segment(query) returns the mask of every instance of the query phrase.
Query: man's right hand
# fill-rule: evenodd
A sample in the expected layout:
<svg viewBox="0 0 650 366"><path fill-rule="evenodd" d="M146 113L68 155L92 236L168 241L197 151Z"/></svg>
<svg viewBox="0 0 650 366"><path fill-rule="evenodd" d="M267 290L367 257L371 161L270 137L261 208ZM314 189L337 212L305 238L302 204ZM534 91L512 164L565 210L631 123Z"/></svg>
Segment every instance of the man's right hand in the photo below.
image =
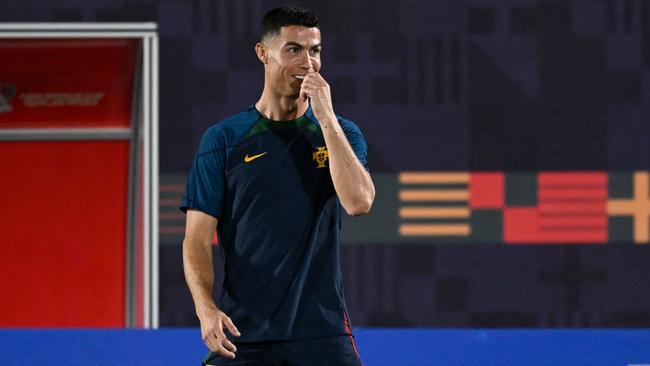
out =
<svg viewBox="0 0 650 366"><path fill-rule="evenodd" d="M235 358L236 347L226 336L223 329L227 329L229 333L236 337L241 335L229 317L224 313L218 309L214 309L206 310L199 316L202 338L207 347L212 351L224 357Z"/></svg>

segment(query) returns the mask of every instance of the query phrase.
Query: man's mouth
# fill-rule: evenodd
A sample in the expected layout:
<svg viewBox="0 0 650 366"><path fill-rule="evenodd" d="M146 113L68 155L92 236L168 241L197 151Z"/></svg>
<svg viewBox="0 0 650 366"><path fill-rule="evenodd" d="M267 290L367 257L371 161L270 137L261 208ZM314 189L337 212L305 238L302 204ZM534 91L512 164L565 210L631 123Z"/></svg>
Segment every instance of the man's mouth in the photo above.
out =
<svg viewBox="0 0 650 366"><path fill-rule="evenodd" d="M293 77L299 80L303 80L305 76L306 75L293 75Z"/></svg>

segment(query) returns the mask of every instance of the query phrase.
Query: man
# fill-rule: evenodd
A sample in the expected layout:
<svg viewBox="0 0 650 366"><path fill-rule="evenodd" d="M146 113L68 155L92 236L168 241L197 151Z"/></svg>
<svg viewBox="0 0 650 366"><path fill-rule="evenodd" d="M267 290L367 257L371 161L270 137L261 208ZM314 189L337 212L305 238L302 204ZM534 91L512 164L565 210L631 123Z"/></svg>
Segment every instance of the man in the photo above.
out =
<svg viewBox="0 0 650 366"><path fill-rule="evenodd" d="M351 332L343 292L339 263L339 247L341 207L349 214L355 216L368 213L374 199L375 189L367 169L367 148L362 133L355 124L334 114L329 86L319 72L321 65L321 39L318 18L302 8L281 6L270 11L263 18L261 41L255 45L256 54L264 67L264 87L261 97L254 105L208 129L202 138L188 181L181 207L187 214L186 231L183 249L185 276L194 300L204 342L211 351L203 364L211 365L361 365ZM222 295L218 307L211 296L214 278L210 244L216 227L225 264Z"/></svg>

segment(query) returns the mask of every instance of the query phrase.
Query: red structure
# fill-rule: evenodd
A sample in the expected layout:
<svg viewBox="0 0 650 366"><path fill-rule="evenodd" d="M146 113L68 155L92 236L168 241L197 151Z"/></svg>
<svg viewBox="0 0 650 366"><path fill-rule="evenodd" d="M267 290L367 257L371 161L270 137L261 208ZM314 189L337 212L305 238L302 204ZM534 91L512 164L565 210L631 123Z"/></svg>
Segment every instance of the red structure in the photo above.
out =
<svg viewBox="0 0 650 366"><path fill-rule="evenodd" d="M152 254L154 231L152 166L152 106L143 104L143 92L151 100L152 88L143 81L145 59L151 55L143 46L145 39L130 35L107 37L107 28L90 31L71 24L68 32L45 33L47 25L34 26L32 36L14 37L0 34L0 143L0 200L4 207L0 229L3 263L0 267L0 327L115 327L152 325Z"/></svg>

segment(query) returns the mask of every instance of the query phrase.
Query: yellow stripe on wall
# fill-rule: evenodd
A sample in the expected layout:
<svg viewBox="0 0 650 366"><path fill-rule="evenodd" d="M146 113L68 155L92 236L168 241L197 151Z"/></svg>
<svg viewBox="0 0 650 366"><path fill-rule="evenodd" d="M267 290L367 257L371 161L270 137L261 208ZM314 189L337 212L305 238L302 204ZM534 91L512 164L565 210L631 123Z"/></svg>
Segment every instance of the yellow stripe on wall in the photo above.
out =
<svg viewBox="0 0 650 366"><path fill-rule="evenodd" d="M465 201L469 200L469 190L443 189L404 189L399 191L399 198L403 201Z"/></svg>
<svg viewBox="0 0 650 366"><path fill-rule="evenodd" d="M399 216L402 218L470 218L470 209L462 207L401 207L399 211Z"/></svg>
<svg viewBox="0 0 650 366"><path fill-rule="evenodd" d="M470 180L470 174L462 172L401 172L399 175L399 182L402 184L467 184Z"/></svg>
<svg viewBox="0 0 650 366"><path fill-rule="evenodd" d="M469 224L402 224L399 228L400 234L403 236L469 236L471 231Z"/></svg>

